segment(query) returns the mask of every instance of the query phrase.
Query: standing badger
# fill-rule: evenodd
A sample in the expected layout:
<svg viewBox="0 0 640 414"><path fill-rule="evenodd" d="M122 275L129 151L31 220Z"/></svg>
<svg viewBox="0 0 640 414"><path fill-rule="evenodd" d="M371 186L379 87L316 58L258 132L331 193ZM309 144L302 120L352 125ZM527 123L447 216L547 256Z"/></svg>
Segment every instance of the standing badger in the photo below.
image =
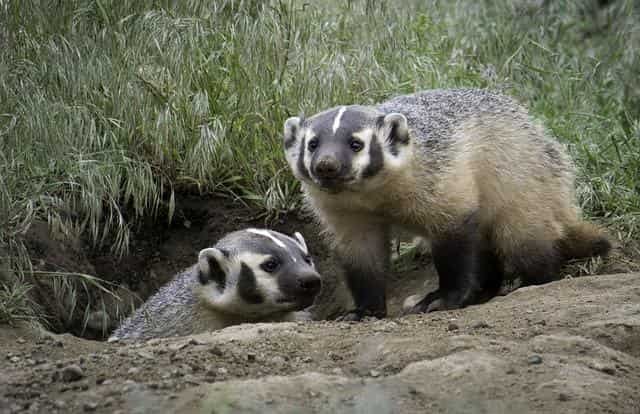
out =
<svg viewBox="0 0 640 414"><path fill-rule="evenodd" d="M123 340L143 340L157 337L180 336L219 329L244 322L289 321L308 319L305 312L298 312L312 304L321 287L321 277L317 272L303 237L297 231L292 238L275 231L249 228L227 234L212 247L200 251L197 264L185 270L164 286L116 329L108 341Z"/></svg>
<svg viewBox="0 0 640 414"><path fill-rule="evenodd" d="M541 284L556 278L565 260L607 254L611 244L597 227L581 220L574 191L574 167L564 149L531 120L525 109L508 97L483 90L432 90L394 98L375 106L338 106L305 119L301 116L287 119L284 126L284 143L286 158L296 178L301 181L307 203L328 232L345 269L347 283L357 307L342 317L347 320L358 320L365 316L386 317L385 276L389 266L389 241L392 228L400 228L431 240L433 260L439 276L439 288L414 302L407 312L414 313L457 308L487 300L496 295L505 276L519 276L525 284Z"/></svg>

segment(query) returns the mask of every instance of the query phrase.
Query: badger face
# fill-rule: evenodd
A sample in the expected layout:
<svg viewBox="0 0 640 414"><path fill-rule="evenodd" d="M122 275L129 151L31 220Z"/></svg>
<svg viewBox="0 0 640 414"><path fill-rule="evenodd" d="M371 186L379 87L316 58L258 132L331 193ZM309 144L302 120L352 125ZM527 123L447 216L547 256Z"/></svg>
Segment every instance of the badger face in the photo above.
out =
<svg viewBox="0 0 640 414"><path fill-rule="evenodd" d="M343 191L357 191L370 190L373 183L391 169L397 168L406 162L410 149L410 142L407 121L404 115L398 113L384 114L372 108L357 106L341 106L317 114L306 120L301 117L293 117L286 120L284 128L284 143L286 158L296 178L329 193L339 193Z"/></svg>
<svg viewBox="0 0 640 414"><path fill-rule="evenodd" d="M198 265L199 295L205 304L217 311L247 319L258 319L281 313L301 310L311 306L321 287L321 278L316 269L303 237L297 231L293 238L271 230L251 228L228 234L213 247L200 251Z"/></svg>

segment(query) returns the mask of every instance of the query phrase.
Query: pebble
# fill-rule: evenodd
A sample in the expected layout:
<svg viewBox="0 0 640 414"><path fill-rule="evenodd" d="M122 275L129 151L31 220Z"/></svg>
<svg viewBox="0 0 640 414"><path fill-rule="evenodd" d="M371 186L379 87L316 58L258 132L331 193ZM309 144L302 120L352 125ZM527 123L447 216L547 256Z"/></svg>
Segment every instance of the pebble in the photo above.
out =
<svg viewBox="0 0 640 414"><path fill-rule="evenodd" d="M228 374L228 370L226 368L222 367L220 367L219 369L218 367L217 373L221 375L225 375Z"/></svg>
<svg viewBox="0 0 640 414"><path fill-rule="evenodd" d="M283 365L286 363L285 359L281 356L273 356L275 357L271 358L271 362L276 365Z"/></svg>
<svg viewBox="0 0 640 414"><path fill-rule="evenodd" d="M96 410L98 406L98 404L94 402L86 402L85 404L84 402L83 408L85 412L92 412Z"/></svg>
<svg viewBox="0 0 640 414"><path fill-rule="evenodd" d="M10 356L10 360L12 363L16 363L20 361L20 357L16 356L12 356L11 358Z"/></svg>
<svg viewBox="0 0 640 414"><path fill-rule="evenodd" d="M570 399L569 395L565 393L560 393L558 396L558 400L561 401L569 401Z"/></svg>
<svg viewBox="0 0 640 414"><path fill-rule="evenodd" d="M256 354L254 353L249 353L246 355L247 361L252 362L256 360Z"/></svg>
<svg viewBox="0 0 640 414"><path fill-rule="evenodd" d="M471 326L475 329L490 328L490 326L487 322L483 321L479 321L475 323Z"/></svg>
<svg viewBox="0 0 640 414"><path fill-rule="evenodd" d="M375 378L379 377L381 373L377 370L371 370L370 372L370 376Z"/></svg>
<svg viewBox="0 0 640 414"><path fill-rule="evenodd" d="M22 338L18 338L17 341L17 343L21 344L25 344L26 342L26 340Z"/></svg>
<svg viewBox="0 0 640 414"><path fill-rule="evenodd" d="M302 360L302 362L307 363L308 363L312 362L312 358L308 356L306 358L305 356Z"/></svg>
<svg viewBox="0 0 640 414"><path fill-rule="evenodd" d="M533 365L541 364L543 360L541 356L537 355L532 355L527 359L528 364Z"/></svg>
<svg viewBox="0 0 640 414"><path fill-rule="evenodd" d="M456 324L452 322L448 324L447 329L449 331L454 331L459 329L459 326Z"/></svg>
<svg viewBox="0 0 640 414"><path fill-rule="evenodd" d="M342 356L340 354L330 351L328 352L328 356L331 360L336 361L341 360L342 358Z"/></svg>
<svg viewBox="0 0 640 414"><path fill-rule="evenodd" d="M208 352L216 356L222 356L223 354L222 350L217 346L212 346L214 347L209 348Z"/></svg>
<svg viewBox="0 0 640 414"><path fill-rule="evenodd" d="M168 346L169 350L174 351L178 351L183 349L189 345L189 342L184 341L184 342L175 343Z"/></svg>
<svg viewBox="0 0 640 414"><path fill-rule="evenodd" d="M62 400L55 400L53 403L54 406L59 409L62 409L66 407L66 402Z"/></svg>
<svg viewBox="0 0 640 414"><path fill-rule="evenodd" d="M61 376L62 381L66 382L70 382L79 380L83 378L84 374L82 370L78 365L72 364L62 369Z"/></svg>
<svg viewBox="0 0 640 414"><path fill-rule="evenodd" d="M127 372L127 374L132 375L134 375L140 372L140 368L136 367L131 367Z"/></svg>

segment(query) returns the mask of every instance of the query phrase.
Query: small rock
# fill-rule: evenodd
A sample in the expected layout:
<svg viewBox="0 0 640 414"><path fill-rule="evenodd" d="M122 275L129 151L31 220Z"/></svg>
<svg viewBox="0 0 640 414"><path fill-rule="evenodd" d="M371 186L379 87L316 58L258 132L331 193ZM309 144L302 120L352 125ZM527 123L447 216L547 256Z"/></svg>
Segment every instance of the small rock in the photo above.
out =
<svg viewBox="0 0 640 414"><path fill-rule="evenodd" d="M131 367L127 372L127 374L132 375L133 375L137 374L140 370L140 368L136 367Z"/></svg>
<svg viewBox="0 0 640 414"><path fill-rule="evenodd" d="M302 360L302 362L307 363L308 363L312 362L312 358L308 356L306 358L305 356Z"/></svg>
<svg viewBox="0 0 640 414"><path fill-rule="evenodd" d="M87 402L83 404L83 410L86 412L92 412L96 410L98 406L98 404L94 402Z"/></svg>
<svg viewBox="0 0 640 414"><path fill-rule="evenodd" d="M184 342L180 342L169 345L169 349L172 351L179 351L183 349L189 345L189 342L183 341Z"/></svg>
<svg viewBox="0 0 640 414"><path fill-rule="evenodd" d="M491 328L490 327L490 326L487 322L483 321L478 321L471 326L475 329Z"/></svg>
<svg viewBox="0 0 640 414"><path fill-rule="evenodd" d="M82 370L78 365L72 364L62 369L61 373L61 377L62 381L66 382L70 382L79 380L83 378L84 374Z"/></svg>
<svg viewBox="0 0 640 414"><path fill-rule="evenodd" d="M344 373L342 369L340 368L335 368L331 370L334 375L344 375Z"/></svg>
<svg viewBox="0 0 640 414"><path fill-rule="evenodd" d="M206 343L200 340L195 338L191 338L188 343L191 345L206 345Z"/></svg>
<svg viewBox="0 0 640 414"><path fill-rule="evenodd" d="M10 361L13 363L18 363L20 361L20 357L16 356L12 356L11 358L10 356Z"/></svg>
<svg viewBox="0 0 640 414"><path fill-rule="evenodd" d="M534 365L541 364L543 360L541 356L537 355L532 355L527 359L527 363L530 365Z"/></svg>
<svg viewBox="0 0 640 414"><path fill-rule="evenodd" d="M381 373L377 370L371 370L370 372L370 376L375 378L379 377Z"/></svg>
<svg viewBox="0 0 640 414"><path fill-rule="evenodd" d="M447 329L449 331L454 331L459 329L459 326L456 324L452 322L448 324Z"/></svg>
<svg viewBox="0 0 640 414"><path fill-rule="evenodd" d="M247 361L252 362L254 362L256 359L256 354L254 353L247 353L246 358L247 356Z"/></svg>
<svg viewBox="0 0 640 414"><path fill-rule="evenodd" d="M39 403L37 402L32 402L28 407L28 412L33 413L37 413L41 412L41 408Z"/></svg>
<svg viewBox="0 0 640 414"><path fill-rule="evenodd" d="M144 359L148 359L150 360L154 359L154 355L149 352L145 351L140 351L136 354L142 358Z"/></svg>
<svg viewBox="0 0 640 414"><path fill-rule="evenodd" d="M222 350L217 346L214 345L213 347L209 348L208 352L216 356L222 356L223 354Z"/></svg>
<svg viewBox="0 0 640 414"><path fill-rule="evenodd" d="M558 400L561 401L569 401L570 399L569 395L561 392L558 396Z"/></svg>
<svg viewBox="0 0 640 414"><path fill-rule="evenodd" d="M343 359L341 355L332 351L329 351L328 354L328 356L331 360L336 361Z"/></svg>
<svg viewBox="0 0 640 414"><path fill-rule="evenodd" d="M22 338L18 338L17 341L18 344L25 344L26 342L26 340Z"/></svg>
<svg viewBox="0 0 640 414"><path fill-rule="evenodd" d="M281 356L273 356L275 357L271 358L271 362L276 365L283 365L286 363L285 359Z"/></svg>
<svg viewBox="0 0 640 414"><path fill-rule="evenodd" d="M54 407L59 408L57 409L62 409L66 407L66 402L62 400L55 400L53 403Z"/></svg>
<svg viewBox="0 0 640 414"><path fill-rule="evenodd" d="M228 374L228 370L226 368L222 367L220 367L219 369L218 367L217 373L221 375L225 375Z"/></svg>

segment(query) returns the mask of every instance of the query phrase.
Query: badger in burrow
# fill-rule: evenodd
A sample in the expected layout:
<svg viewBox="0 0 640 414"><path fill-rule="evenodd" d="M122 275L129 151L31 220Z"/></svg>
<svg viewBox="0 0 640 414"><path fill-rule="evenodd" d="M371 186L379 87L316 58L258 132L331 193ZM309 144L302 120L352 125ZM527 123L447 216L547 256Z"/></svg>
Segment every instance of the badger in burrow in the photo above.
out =
<svg viewBox="0 0 640 414"><path fill-rule="evenodd" d="M433 260L439 279L438 289L408 303L407 314L458 308L488 300L497 294L504 277L519 277L523 284L540 284L556 279L565 260L607 254L611 247L608 237L595 225L582 220L574 189L574 167L565 149L532 120L526 109L505 95L478 89L439 89L398 96L374 106L351 105L334 107L305 119L303 115L287 119L284 126L284 147L287 161L302 187L307 204L321 222L344 266L346 281L356 306L340 318L346 320L359 320L365 316L386 317L385 274L389 269L390 235L393 228L408 231L430 240Z"/></svg>
<svg viewBox="0 0 640 414"><path fill-rule="evenodd" d="M304 239L297 231L293 238L273 230L249 228L227 234L212 247L206 248L199 252L197 264L180 273L150 298L115 330L108 341L127 340L143 340L160 337L181 336L220 329L232 325L248 322L269 322L307 320L311 318L305 308L310 307L321 288L321 277L317 271Z"/></svg>

